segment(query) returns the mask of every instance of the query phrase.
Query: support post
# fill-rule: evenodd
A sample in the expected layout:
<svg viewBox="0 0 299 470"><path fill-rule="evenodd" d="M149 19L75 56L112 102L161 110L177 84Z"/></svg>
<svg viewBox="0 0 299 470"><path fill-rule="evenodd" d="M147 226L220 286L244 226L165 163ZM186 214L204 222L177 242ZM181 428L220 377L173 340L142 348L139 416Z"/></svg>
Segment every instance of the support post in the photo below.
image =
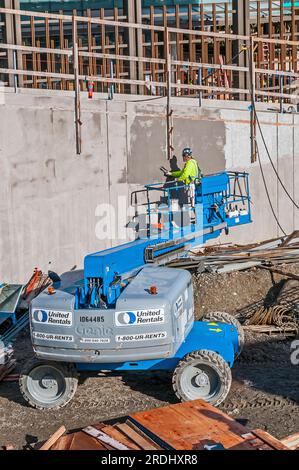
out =
<svg viewBox="0 0 299 470"><path fill-rule="evenodd" d="M114 84L112 81L109 87L108 99L111 100L113 100L114 96ZM113 65L113 61L111 59L110 62L110 78L113 79L114 77Z"/></svg>
<svg viewBox="0 0 299 470"><path fill-rule="evenodd" d="M198 69L198 79L197 81L199 86L203 85L202 84L202 69L201 65ZM202 107L202 90L199 90L199 107Z"/></svg>
<svg viewBox="0 0 299 470"><path fill-rule="evenodd" d="M143 57L143 34L142 29L137 29L136 36L137 34L137 56L139 57ZM142 24L142 5L141 0L137 0L135 1L136 7L136 23L141 24ZM144 80L143 66L143 62L138 62L138 80ZM143 94L143 85L139 86L139 94Z"/></svg>
<svg viewBox="0 0 299 470"><path fill-rule="evenodd" d="M283 92L283 80L284 82L283 76L280 75L279 78L279 84L280 94L284 93ZM284 98L280 97L280 113L283 113L283 99Z"/></svg>
<svg viewBox="0 0 299 470"><path fill-rule="evenodd" d="M165 43L166 75L166 80L167 102L166 111L167 133L167 158L169 161L172 157L172 153L174 149L173 144L173 111L171 108L171 59L169 43L169 34L168 29L169 28L165 27L164 38Z"/></svg>
<svg viewBox="0 0 299 470"><path fill-rule="evenodd" d="M137 39L136 32L135 28L131 28L125 27L125 41L128 46L128 55L136 57L137 52ZM136 15L135 6L136 0L128 0L124 2L124 13L127 17L127 23L136 23ZM137 66L136 61L129 61L130 79L133 80L137 80ZM137 94L137 85L130 85L131 94ZM138 3L141 0L137 0Z"/></svg>
<svg viewBox="0 0 299 470"><path fill-rule="evenodd" d="M23 45L22 37L21 22L21 16L19 15L13 15L14 19L14 26L15 44L18 45ZM22 53L21 51L17 51L16 58L16 64L18 69L21 70L23 69L23 58ZM20 10L20 0L13 0L13 8L17 10ZM23 87L24 81L23 76L19 74L18 81L18 85L19 87Z"/></svg>
<svg viewBox="0 0 299 470"><path fill-rule="evenodd" d="M13 65L14 70L17 70L17 56L16 51L13 51ZM14 87L15 93L17 93L18 85L18 77L16 73L13 77L14 79Z"/></svg>
<svg viewBox="0 0 299 470"><path fill-rule="evenodd" d="M14 18L13 20L14 15L10 14L6 13L8 14L5 14L5 30L6 38L5 40L7 44L13 44L15 43L14 38ZM8 68L13 70L14 66L14 61L13 50L8 50L7 52L8 64ZM14 7L13 2L13 0L4 0L4 8L11 9ZM8 78L8 82L10 87L14 87L14 76L10 74L9 74Z"/></svg>
<svg viewBox="0 0 299 470"><path fill-rule="evenodd" d="M256 138L256 127L255 106L256 84L254 54L254 40L252 36L250 38L250 44L249 59L250 81L251 109L250 111L251 115L250 121L251 125L251 163L255 163L257 159Z"/></svg>
<svg viewBox="0 0 299 470"><path fill-rule="evenodd" d="M249 4L249 0L232 0L233 14L233 33L239 35L250 35L250 27ZM247 67L247 58L246 51L240 52L242 48L243 41L237 40L233 40L233 50L234 64L238 66ZM246 72L241 72L239 71L234 74L233 86L236 88L243 88L243 89L247 88L247 81ZM240 94L239 97L240 100L245 100L246 98L244 94Z"/></svg>
<svg viewBox="0 0 299 470"><path fill-rule="evenodd" d="M77 155L80 155L82 150L81 145L81 113L80 94L79 71L78 51L77 32L77 23L73 15L72 23L73 45L73 57L74 79L75 101L75 120L76 142L76 151Z"/></svg>

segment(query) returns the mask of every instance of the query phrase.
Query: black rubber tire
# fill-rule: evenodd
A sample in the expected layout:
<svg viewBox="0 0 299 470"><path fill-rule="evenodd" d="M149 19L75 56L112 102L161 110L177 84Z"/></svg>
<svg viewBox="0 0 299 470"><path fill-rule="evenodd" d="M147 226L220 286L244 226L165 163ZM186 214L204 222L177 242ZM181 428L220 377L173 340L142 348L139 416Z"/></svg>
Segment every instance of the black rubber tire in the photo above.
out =
<svg viewBox="0 0 299 470"><path fill-rule="evenodd" d="M211 368L215 372L217 373L219 382L219 389L217 389L215 394L209 399L204 400L215 406L219 406L226 398L230 390L232 379L231 369L225 360L218 354L209 350L199 350L188 354L181 360L174 371L172 382L174 391L177 397L183 402L197 399L205 399L201 396L196 397L194 396L188 396L182 388L181 380L184 370L189 366L196 366L202 364Z"/></svg>
<svg viewBox="0 0 299 470"><path fill-rule="evenodd" d="M19 385L22 396L31 407L42 410L48 410L50 409L57 410L67 405L74 396L76 392L78 383L78 375L73 365L57 362L48 362L33 358L26 363L19 377ZM49 367L49 371L53 367L60 372L64 379L64 389L62 395L54 402L50 404L40 401L33 396L28 389L28 380L34 370L40 366L45 366Z"/></svg>
<svg viewBox="0 0 299 470"><path fill-rule="evenodd" d="M239 339L238 343L239 351L236 355L237 358L240 355L243 350L245 342L245 335L244 330L240 322L232 315L225 312L210 312L203 317L202 321L209 322L213 322L213 321L227 324L231 324L236 327L238 334L238 339Z"/></svg>

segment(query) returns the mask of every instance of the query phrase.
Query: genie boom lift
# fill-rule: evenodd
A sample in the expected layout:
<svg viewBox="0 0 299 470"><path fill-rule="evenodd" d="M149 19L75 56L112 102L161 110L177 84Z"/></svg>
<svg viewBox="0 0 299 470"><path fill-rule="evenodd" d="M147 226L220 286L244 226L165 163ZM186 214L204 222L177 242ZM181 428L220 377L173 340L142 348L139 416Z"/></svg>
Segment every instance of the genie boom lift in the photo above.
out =
<svg viewBox="0 0 299 470"><path fill-rule="evenodd" d="M20 377L20 390L31 406L41 409L59 408L66 405L74 396L77 386L79 373L83 371L142 371L165 370L173 371L173 389L180 400L203 399L217 406L227 397L231 383L231 369L235 358L240 354L244 341L242 328L238 321L227 313L215 312L207 315L200 321L194 321L194 300L191 274L187 270L168 267L168 263L175 259L187 257L190 250L237 227L251 222L250 200L248 174L237 172L224 172L195 181L193 188L180 186L174 183L148 185L132 194L132 202L135 206L135 215L130 225L137 232L135 241L85 256L84 265L84 278L67 288L57 287L41 294L32 301L30 309L31 338L36 357L26 365Z"/></svg>

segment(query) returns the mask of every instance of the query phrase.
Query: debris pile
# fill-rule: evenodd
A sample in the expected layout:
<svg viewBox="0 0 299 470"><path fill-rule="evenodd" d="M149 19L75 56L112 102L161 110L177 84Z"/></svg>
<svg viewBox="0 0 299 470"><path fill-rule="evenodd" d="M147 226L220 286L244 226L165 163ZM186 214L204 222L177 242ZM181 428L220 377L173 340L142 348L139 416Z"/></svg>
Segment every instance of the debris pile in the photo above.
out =
<svg viewBox="0 0 299 470"><path fill-rule="evenodd" d="M283 279L275 285L275 289L279 291L277 295L269 301L269 299L263 299L256 303L245 308L238 312L238 318L243 324L245 329L255 332L272 334L273 333L281 333L287 336L297 336L299 332L299 281L292 279ZM288 277L299 277L292 273L283 273ZM279 270L279 275L284 272Z"/></svg>
<svg viewBox="0 0 299 470"><path fill-rule="evenodd" d="M299 447L299 433L281 440L277 439L261 429L251 431L220 410L201 400L181 403L134 414L128 417L125 422L114 424L113 426L102 423L84 428L80 431L64 435L66 430L62 425L46 442L37 444L35 450L42 450L149 450L153 451L162 450L294 450Z"/></svg>
<svg viewBox="0 0 299 470"><path fill-rule="evenodd" d="M255 267L264 266L269 267L273 265L285 264L299 262L299 231L295 231L289 236L270 240L260 243L243 246L233 245L216 245L203 248L197 253L193 253L189 258L186 258L170 263L171 267L180 267L188 269L195 269L199 273L207 272L224 273L245 270Z"/></svg>
<svg viewBox="0 0 299 470"><path fill-rule="evenodd" d="M52 285L52 280L49 275L44 273L37 268L35 268L33 274L28 282L24 287L22 284L2 284L0 287L0 341L6 344L10 343L15 336L25 327L27 326L29 321L28 314L28 309L31 301L41 292Z"/></svg>

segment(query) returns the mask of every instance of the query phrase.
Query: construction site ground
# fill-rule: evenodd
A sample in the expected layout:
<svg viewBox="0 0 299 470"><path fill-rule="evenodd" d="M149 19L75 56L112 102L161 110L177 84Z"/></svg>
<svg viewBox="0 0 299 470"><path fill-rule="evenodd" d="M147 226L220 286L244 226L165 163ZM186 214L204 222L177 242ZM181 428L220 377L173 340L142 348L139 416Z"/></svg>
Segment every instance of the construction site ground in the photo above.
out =
<svg viewBox="0 0 299 470"><path fill-rule="evenodd" d="M111 373L97 376L83 375L75 397L65 408L58 411L38 411L27 406L20 394L17 382L4 382L0 384L0 445L12 444L18 449L27 444L46 439L63 423L68 430L74 430L90 424L102 421L117 419L130 413L162 406L177 401L172 390L170 373ZM292 365L290 358L292 338L247 333L245 349L233 368L233 384L228 397L220 408L250 428L261 428L268 431L276 437L281 438L299 431L299 366ZM288 286L279 275L258 269L249 271L218 275L214 274L194 275L196 317L200 318L205 312L222 311L237 314L241 311L247 313L264 302L270 306L283 291L284 298L288 299ZM28 328L20 334L15 343L15 354L18 362L17 369L13 372L19 372L24 362L32 356ZM282 267L299 275L299 263ZM299 281L290 281L290 287L293 292L299 291L295 285Z"/></svg>

